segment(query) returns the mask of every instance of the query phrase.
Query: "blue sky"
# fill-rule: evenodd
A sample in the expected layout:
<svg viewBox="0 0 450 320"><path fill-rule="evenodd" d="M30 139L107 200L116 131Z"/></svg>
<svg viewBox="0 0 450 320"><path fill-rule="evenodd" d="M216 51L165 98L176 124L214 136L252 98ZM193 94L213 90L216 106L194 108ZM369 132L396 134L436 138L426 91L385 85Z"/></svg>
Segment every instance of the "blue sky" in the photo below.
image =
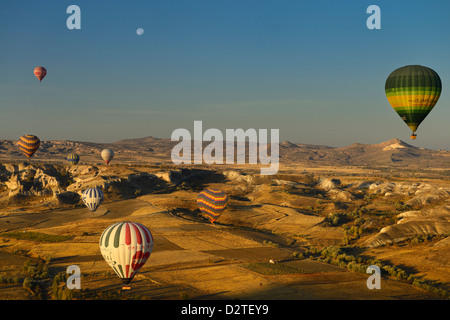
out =
<svg viewBox="0 0 450 320"><path fill-rule="evenodd" d="M336 1L260 0L82 1L28 1L2 0L0 4L0 69L0 139L15 139L26 133L36 134L41 140L58 139L105 142L149 136L169 139L173 130L184 127L192 132L194 120L202 120L204 130L208 128L280 129L280 139L300 143L345 146L355 142L375 143L398 138L418 147L450 149L449 129L450 111L446 84L450 82L450 44L448 40L450 1L368 1L358 0ZM388 103L384 93L384 81L394 69L409 64L420 64L433 68L442 78L443 92L438 103L419 128L417 141L409 140L410 131ZM367 8L371 3L381 7L381 30L370 30L366 28ZM81 30L68 30L66 8L73 3L81 8ZM40 65L47 67L47 76L40 84L33 74L33 69ZM139 26L146 31L140 37L135 33Z"/></svg>

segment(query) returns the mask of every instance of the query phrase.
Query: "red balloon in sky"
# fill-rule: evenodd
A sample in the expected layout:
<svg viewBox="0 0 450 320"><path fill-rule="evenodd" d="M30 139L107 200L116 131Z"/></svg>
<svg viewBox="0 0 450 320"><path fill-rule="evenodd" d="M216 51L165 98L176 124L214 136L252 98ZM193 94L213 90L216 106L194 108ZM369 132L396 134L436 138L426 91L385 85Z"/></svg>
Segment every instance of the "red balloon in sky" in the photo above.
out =
<svg viewBox="0 0 450 320"><path fill-rule="evenodd" d="M40 80L38 81L42 81L42 79L46 76L47 72L45 68L40 66L34 69L34 75Z"/></svg>

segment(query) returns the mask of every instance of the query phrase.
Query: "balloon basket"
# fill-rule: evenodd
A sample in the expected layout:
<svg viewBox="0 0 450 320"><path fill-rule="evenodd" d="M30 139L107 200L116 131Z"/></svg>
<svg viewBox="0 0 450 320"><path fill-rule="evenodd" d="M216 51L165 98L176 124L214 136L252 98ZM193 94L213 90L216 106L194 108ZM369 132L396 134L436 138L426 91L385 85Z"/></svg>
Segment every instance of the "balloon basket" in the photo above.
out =
<svg viewBox="0 0 450 320"><path fill-rule="evenodd" d="M123 287L122 285L122 290L131 290L131 286L125 285Z"/></svg>
<svg viewBox="0 0 450 320"><path fill-rule="evenodd" d="M417 136L414 134L412 134L411 137L411 139L415 140Z"/></svg>

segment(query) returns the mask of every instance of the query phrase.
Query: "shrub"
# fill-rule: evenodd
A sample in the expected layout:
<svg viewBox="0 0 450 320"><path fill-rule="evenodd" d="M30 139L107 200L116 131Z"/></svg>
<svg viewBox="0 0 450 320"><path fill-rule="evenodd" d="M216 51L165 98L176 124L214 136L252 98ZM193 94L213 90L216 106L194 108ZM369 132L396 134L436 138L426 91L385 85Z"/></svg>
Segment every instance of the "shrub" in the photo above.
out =
<svg viewBox="0 0 450 320"><path fill-rule="evenodd" d="M299 259L303 259L304 257L304 255L302 253L298 252L294 252L293 255L294 258Z"/></svg>
<svg viewBox="0 0 450 320"><path fill-rule="evenodd" d="M42 260L34 261L36 260L28 259L25 263L23 267L23 269L31 278L32 279L43 279L48 278L49 274L48 273L48 263Z"/></svg>
<svg viewBox="0 0 450 320"><path fill-rule="evenodd" d="M180 298L181 300L185 300L189 299L189 297L188 293L183 291L183 292L180 293Z"/></svg>
<svg viewBox="0 0 450 320"><path fill-rule="evenodd" d="M67 273L62 272L54 276L52 284L52 290L51 292L54 299L59 300L70 300L74 299L77 295L79 291L74 289L68 289L66 286L66 282L68 277Z"/></svg>
<svg viewBox="0 0 450 320"><path fill-rule="evenodd" d="M28 232L24 231L20 232L16 231L11 231L13 232L9 232L1 234L2 237L13 238L13 239L22 240L27 240L39 242L61 242L69 240L73 238L73 236L65 235L54 235L36 232Z"/></svg>

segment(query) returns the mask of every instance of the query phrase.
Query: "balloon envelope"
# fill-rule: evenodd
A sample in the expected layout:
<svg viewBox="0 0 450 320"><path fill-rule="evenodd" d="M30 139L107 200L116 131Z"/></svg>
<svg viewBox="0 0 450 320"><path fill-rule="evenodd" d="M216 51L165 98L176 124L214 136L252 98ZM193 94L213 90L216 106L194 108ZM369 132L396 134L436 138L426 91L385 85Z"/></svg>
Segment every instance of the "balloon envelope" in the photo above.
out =
<svg viewBox="0 0 450 320"><path fill-rule="evenodd" d="M94 213L96 210L100 205L104 199L104 195L101 189L95 188L89 188L82 192L82 199L85 205Z"/></svg>
<svg viewBox="0 0 450 320"><path fill-rule="evenodd" d="M413 134L411 138L415 139L415 132L421 123L433 108L440 97L442 86L441 80L438 74L430 68L418 65L408 65L394 70L388 77L385 84L385 91L388 101L401 118L408 126L412 130Z"/></svg>
<svg viewBox="0 0 450 320"><path fill-rule="evenodd" d="M202 213L203 213L210 219L211 223L215 222L226 208L228 202L228 198L226 194L222 191L217 189L206 189L199 194L197 198L197 202L198 206Z"/></svg>
<svg viewBox="0 0 450 320"><path fill-rule="evenodd" d="M34 75L39 79L40 83L45 76L46 76L47 72L47 71L44 67L40 66L34 69Z"/></svg>
<svg viewBox="0 0 450 320"><path fill-rule="evenodd" d="M66 158L69 163L75 165L79 162L80 158L77 154L73 153L70 154L66 157L68 158Z"/></svg>
<svg viewBox="0 0 450 320"><path fill-rule="evenodd" d="M134 222L118 222L107 227L103 232L100 238L99 244L102 255L106 261L122 280L124 284L128 284L149 258L153 248L154 242L151 232L142 224Z"/></svg>
<svg viewBox="0 0 450 320"><path fill-rule="evenodd" d="M106 164L109 164L111 160L112 160L114 156L114 152L110 149L104 149L103 151L102 149L101 156L103 160L104 160Z"/></svg>
<svg viewBox="0 0 450 320"><path fill-rule="evenodd" d="M17 143L20 149L27 157L29 159L33 156L38 149L40 145L40 140L37 136L33 135L25 135L21 137L20 136L18 143Z"/></svg>

